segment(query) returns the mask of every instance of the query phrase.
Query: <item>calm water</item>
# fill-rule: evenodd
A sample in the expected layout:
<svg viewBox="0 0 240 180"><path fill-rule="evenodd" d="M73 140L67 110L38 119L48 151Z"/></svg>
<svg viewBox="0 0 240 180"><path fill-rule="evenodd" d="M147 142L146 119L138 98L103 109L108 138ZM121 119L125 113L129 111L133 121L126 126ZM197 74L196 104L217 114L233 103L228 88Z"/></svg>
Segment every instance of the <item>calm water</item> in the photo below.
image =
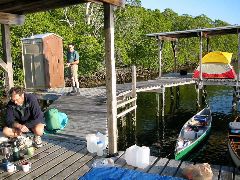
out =
<svg viewBox="0 0 240 180"><path fill-rule="evenodd" d="M162 157L174 158L174 151L176 140L183 124L198 111L196 104L197 94L193 85L189 85L185 86L180 86L180 95L173 98L171 98L170 88L167 88L166 96L165 117L158 116L159 113L156 93L138 93L136 128L129 128L132 123L129 117L126 119L120 121L118 125L119 129L119 149L124 150L135 143L140 146L144 145L150 147L151 155ZM206 88L207 92L207 96L206 101L212 109L213 122L212 123L212 129L210 135L205 142L192 153L185 160L196 162L207 162L211 164L221 164L233 166L230 155L228 154L227 141L227 133L228 123L236 117L237 112L232 110L232 94L233 88L229 87L215 86L209 86ZM173 90L176 96L176 87Z"/></svg>

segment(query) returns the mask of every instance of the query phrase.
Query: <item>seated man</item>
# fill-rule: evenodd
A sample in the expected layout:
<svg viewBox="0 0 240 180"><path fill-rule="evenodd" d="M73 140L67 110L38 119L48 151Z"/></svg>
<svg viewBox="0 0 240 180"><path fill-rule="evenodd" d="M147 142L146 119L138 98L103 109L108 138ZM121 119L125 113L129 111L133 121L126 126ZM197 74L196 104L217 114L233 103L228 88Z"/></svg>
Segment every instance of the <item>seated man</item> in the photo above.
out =
<svg viewBox="0 0 240 180"><path fill-rule="evenodd" d="M14 87L10 89L9 94L10 100L7 105L7 112L6 125L3 129L3 134L7 137L17 137L24 133L31 131L35 135L33 140L35 144L36 147L41 147L42 145L41 136L43 135L45 123L44 125L44 116L38 103L37 98L33 95L24 93L24 89L20 87Z"/></svg>

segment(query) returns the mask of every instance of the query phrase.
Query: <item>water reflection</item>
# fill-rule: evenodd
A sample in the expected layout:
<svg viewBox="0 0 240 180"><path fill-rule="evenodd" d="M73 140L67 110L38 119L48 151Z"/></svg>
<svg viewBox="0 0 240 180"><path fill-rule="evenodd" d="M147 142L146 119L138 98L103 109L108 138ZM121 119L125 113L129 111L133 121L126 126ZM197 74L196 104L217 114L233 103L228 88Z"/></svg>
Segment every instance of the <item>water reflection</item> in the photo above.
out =
<svg viewBox="0 0 240 180"><path fill-rule="evenodd" d="M196 104L197 94L194 85L189 85L185 86L181 86L179 93L175 87L171 91L169 87L166 90L166 95L165 116L161 117L161 110L162 98L155 93L139 93L137 103L137 121L136 128L133 133L128 128L127 124L123 122L128 122L130 117L121 120L121 128L119 128L119 140L118 144L120 150L124 150L135 143L140 146L144 145L150 147L151 151L151 155L162 157L174 158L174 150L177 137L184 123L198 111ZM213 164L233 165L231 159L228 154L227 143L227 133L228 123L234 119L237 116L238 112L233 112L232 108L233 92L233 87L211 86L206 86L206 92L207 90L206 102L211 107L213 119L212 124L212 129L209 136L203 144L192 153L184 160L189 160L195 162L207 162ZM160 104L159 106L158 100Z"/></svg>

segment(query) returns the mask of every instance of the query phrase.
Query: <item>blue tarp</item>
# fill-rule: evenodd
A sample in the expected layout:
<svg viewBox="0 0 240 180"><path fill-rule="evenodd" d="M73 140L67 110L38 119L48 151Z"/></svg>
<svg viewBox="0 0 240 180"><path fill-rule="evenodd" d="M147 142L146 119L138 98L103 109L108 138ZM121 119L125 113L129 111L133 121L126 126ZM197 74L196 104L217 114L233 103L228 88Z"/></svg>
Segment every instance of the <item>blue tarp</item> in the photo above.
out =
<svg viewBox="0 0 240 180"><path fill-rule="evenodd" d="M91 169L88 173L78 179L81 180L130 180L134 179L139 180L183 180L183 178L172 177L168 176L162 176L155 174L146 173L134 170L127 169L118 167L99 167Z"/></svg>
<svg viewBox="0 0 240 180"><path fill-rule="evenodd" d="M207 116L199 115L195 115L194 118L194 120L201 122L207 122L208 119Z"/></svg>

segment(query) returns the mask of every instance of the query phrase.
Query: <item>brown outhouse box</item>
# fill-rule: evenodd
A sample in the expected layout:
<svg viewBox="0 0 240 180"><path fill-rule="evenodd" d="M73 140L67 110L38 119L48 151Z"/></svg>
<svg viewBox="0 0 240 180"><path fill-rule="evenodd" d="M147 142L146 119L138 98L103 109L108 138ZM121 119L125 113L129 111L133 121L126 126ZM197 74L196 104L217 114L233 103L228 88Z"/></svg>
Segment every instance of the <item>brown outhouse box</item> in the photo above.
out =
<svg viewBox="0 0 240 180"><path fill-rule="evenodd" d="M64 87L64 70L63 49L63 45L61 37L53 33L47 33L45 34L34 35L30 37L22 39L22 56L23 66L25 78L25 88L36 89L44 89L51 88Z"/></svg>

